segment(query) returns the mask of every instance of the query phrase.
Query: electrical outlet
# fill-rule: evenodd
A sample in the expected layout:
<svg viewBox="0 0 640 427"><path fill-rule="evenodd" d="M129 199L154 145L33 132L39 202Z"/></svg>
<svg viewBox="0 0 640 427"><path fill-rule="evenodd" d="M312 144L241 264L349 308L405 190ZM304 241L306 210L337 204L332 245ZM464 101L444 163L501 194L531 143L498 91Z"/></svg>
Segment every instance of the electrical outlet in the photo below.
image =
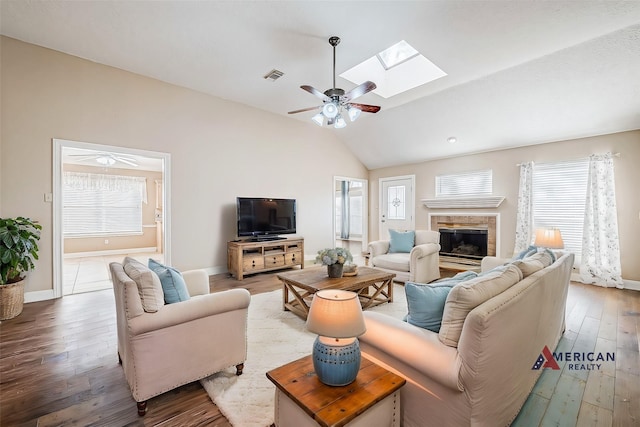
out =
<svg viewBox="0 0 640 427"><path fill-rule="evenodd" d="M105 239L104 242L105 245L108 245L109 244L109 240L107 239Z"/></svg>

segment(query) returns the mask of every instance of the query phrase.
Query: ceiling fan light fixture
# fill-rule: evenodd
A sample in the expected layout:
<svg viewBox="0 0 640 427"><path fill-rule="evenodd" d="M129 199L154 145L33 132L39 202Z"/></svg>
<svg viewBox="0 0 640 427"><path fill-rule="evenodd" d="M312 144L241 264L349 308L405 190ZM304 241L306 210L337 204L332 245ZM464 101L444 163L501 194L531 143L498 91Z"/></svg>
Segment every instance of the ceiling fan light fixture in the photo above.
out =
<svg viewBox="0 0 640 427"><path fill-rule="evenodd" d="M337 115L334 127L337 129L343 128L346 127L346 122L342 116L341 114Z"/></svg>
<svg viewBox="0 0 640 427"><path fill-rule="evenodd" d="M97 163L98 163L105 166L110 166L114 165L116 161L115 160L114 158L107 156L100 156L95 159Z"/></svg>
<svg viewBox="0 0 640 427"><path fill-rule="evenodd" d="M323 107L322 112L326 117L331 119L335 118L338 114L339 110L338 111L338 107L335 102L327 102Z"/></svg>
<svg viewBox="0 0 640 427"><path fill-rule="evenodd" d="M315 123L320 126L323 126L324 120L324 116L322 113L318 113L312 117L311 120Z"/></svg>
<svg viewBox="0 0 640 427"><path fill-rule="evenodd" d="M361 113L361 110L355 107L349 106L347 110L350 121L352 122L356 121L359 117Z"/></svg>

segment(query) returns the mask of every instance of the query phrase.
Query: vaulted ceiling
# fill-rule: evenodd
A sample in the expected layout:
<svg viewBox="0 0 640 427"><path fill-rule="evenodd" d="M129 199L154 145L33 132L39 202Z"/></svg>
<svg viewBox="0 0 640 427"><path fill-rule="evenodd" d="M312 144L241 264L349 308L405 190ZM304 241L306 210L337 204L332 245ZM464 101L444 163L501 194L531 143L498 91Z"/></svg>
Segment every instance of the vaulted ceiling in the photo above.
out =
<svg viewBox="0 0 640 427"><path fill-rule="evenodd" d="M444 157L636 129L640 129L640 1L279 1L66 1L1 0L0 32L7 36L192 89L309 123L314 111L289 116L286 112L322 103L299 86L308 84L322 91L332 86L332 51L326 39L335 35L343 39L337 49L337 74L344 71L403 39L446 72L447 76L387 99L370 92L356 101L383 106L378 114L363 113L360 119L343 129L325 128L334 133L371 169ZM273 82L262 77L274 68L284 72L284 76ZM339 77L335 85L348 91L356 85ZM457 137L455 145L447 142L449 136Z"/></svg>

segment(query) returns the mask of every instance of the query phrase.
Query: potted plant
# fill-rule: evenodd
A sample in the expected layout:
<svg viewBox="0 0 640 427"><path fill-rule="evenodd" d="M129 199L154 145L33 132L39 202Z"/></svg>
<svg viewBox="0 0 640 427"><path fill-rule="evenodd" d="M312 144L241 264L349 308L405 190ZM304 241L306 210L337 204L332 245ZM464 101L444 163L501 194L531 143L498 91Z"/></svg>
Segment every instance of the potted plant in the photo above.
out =
<svg viewBox="0 0 640 427"><path fill-rule="evenodd" d="M34 260L38 259L38 242L42 226L28 218L17 217L15 218L0 218L0 320L6 320L17 316L22 312L24 300L24 283L25 273L34 268Z"/></svg>
<svg viewBox="0 0 640 427"><path fill-rule="evenodd" d="M315 261L327 266L328 276L332 278L338 278L342 277L344 264L348 261L352 261L353 259L351 254L348 249L339 247L337 248L326 248L319 251Z"/></svg>

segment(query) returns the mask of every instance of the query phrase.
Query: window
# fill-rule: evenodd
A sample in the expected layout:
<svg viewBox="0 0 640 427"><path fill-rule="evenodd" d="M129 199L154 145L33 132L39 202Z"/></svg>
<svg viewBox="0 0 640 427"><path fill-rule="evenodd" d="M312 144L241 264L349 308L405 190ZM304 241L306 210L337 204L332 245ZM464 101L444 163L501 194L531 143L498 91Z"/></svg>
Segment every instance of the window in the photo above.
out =
<svg viewBox="0 0 640 427"><path fill-rule="evenodd" d="M492 170L483 170L477 171L436 176L436 197L460 197L467 196L492 195Z"/></svg>
<svg viewBox="0 0 640 427"><path fill-rule="evenodd" d="M388 205L387 210L387 215L388 219L404 220L406 217L405 209L406 205L405 200L405 185L399 186L389 186L387 189L387 201Z"/></svg>
<svg viewBox="0 0 640 427"><path fill-rule="evenodd" d="M337 237L347 238L352 237L358 238L363 236L363 183L355 181L346 181L348 186L348 192L343 195L342 190L336 191L336 223L339 224L336 231ZM348 216L348 222L342 222L343 212L346 212ZM348 202L348 208L343 211L343 200Z"/></svg>
<svg viewBox="0 0 640 427"><path fill-rule="evenodd" d="M141 177L65 172L63 186L63 233L65 237L84 237L101 235L126 234L142 234L142 202L146 203L146 179Z"/></svg>
<svg viewBox="0 0 640 427"><path fill-rule="evenodd" d="M533 215L534 228L544 227L560 229L566 250L574 253L578 262L581 253L589 162L589 158L576 160L550 163L535 163L532 179Z"/></svg>

